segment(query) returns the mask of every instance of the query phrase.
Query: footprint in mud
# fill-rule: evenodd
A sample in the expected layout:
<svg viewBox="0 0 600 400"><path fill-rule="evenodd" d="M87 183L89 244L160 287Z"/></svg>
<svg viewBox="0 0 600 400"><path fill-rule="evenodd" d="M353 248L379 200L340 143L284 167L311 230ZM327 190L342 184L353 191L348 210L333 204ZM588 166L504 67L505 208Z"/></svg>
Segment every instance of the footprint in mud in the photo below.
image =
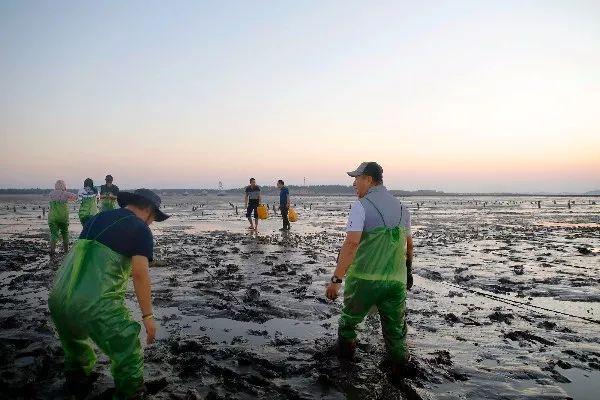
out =
<svg viewBox="0 0 600 400"><path fill-rule="evenodd" d="M510 331L512 332L505 333L504 337L513 341L517 341L521 346L526 346L532 342L536 342L545 345L552 346L556 344L549 340L543 338L539 336L535 335L530 332L526 331Z"/></svg>

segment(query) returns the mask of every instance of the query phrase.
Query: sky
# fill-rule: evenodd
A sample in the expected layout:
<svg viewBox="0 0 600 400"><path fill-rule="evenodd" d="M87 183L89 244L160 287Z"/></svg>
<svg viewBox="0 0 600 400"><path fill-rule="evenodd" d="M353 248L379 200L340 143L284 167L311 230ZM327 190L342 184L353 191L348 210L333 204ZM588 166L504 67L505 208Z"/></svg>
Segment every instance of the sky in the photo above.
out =
<svg viewBox="0 0 600 400"><path fill-rule="evenodd" d="M265 186L282 177L288 184L328 184L352 184L345 173L364 161L377 161L383 166L385 185L395 189L433 189L454 192L582 192L600 188L600 2L596 1L219 1L93 1L0 1L0 188L52 187L56 179L65 179L69 187L80 187L87 176L99 184L109 172L121 188L215 188L220 180L226 188L242 187L251 175Z"/></svg>

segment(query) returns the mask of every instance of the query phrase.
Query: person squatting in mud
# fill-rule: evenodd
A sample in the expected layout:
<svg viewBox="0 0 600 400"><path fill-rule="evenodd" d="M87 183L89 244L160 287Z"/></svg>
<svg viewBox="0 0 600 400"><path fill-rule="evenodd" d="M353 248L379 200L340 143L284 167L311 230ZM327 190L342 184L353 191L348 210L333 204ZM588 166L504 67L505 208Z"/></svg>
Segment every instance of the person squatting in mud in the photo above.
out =
<svg viewBox="0 0 600 400"><path fill-rule="evenodd" d="M338 355L343 358L353 358L357 337L356 328L363 320L372 307L376 305L381 321L383 334L388 354L391 361L393 375L397 377L404 375L409 359L409 354L406 343L406 334L405 307L407 292L413 285L412 270L413 246L410 228L410 214L408 209L383 186L383 168L375 162L364 162L354 171L348 172L349 176L355 178L353 185L359 198L352 206L348 220L346 237L340 252L336 268L329 284L326 289L326 297L332 300L336 299L344 276L346 280L344 291L344 305L338 326Z"/></svg>
<svg viewBox="0 0 600 400"><path fill-rule="evenodd" d="M125 305L125 296L129 276L133 277L134 290L141 310L148 343L153 342L156 330L153 318L149 264L153 257L153 238L149 226L153 221L161 222L169 217L160 210L161 198L149 189L139 189L133 192L118 192L117 202L121 208L96 214L85 226L78 240L58 271L49 298L49 309L65 354L66 391L75 397L85 396L92 383L91 373L97 359L92 346L92 341L110 358L112 375L115 381L115 399L141 398L144 392L143 375L143 359L139 337L140 324L132 319Z"/></svg>

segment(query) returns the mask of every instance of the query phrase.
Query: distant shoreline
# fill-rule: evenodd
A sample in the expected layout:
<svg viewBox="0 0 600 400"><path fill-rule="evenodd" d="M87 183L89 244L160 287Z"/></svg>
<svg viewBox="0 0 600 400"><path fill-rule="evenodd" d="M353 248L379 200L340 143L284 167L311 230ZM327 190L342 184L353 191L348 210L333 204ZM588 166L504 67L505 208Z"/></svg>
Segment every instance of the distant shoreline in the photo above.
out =
<svg viewBox="0 0 600 400"><path fill-rule="evenodd" d="M390 192L396 196L405 197L586 197L584 198L600 197L600 191L596 191L583 193L521 193L501 192L479 193L453 193L431 190L421 190L413 191L397 190L391 189ZM348 196L353 196L355 193L351 186L346 187L334 185L332 186L319 186L307 187L289 186L291 194L296 197L306 197L329 196L335 197ZM227 195L238 195L243 194L243 188L220 191L216 189L154 189L158 194L175 195L216 195L220 193ZM10 188L8 189L0 189L0 195L47 195L52 189L30 188L32 189L18 189ZM278 194L278 188L262 186L263 193L268 196ZM69 191L75 192L79 189L69 189Z"/></svg>

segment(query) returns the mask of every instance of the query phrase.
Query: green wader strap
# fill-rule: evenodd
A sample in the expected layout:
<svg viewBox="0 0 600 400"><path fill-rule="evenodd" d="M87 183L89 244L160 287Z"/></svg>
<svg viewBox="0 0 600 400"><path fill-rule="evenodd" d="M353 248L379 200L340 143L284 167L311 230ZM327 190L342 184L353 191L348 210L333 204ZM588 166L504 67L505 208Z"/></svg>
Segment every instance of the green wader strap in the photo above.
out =
<svg viewBox="0 0 600 400"><path fill-rule="evenodd" d="M365 195L364 199L368 201L373 206L380 216L382 220L383 224L387 229L388 227L383 216L383 215L374 203L369 199ZM403 212L403 207L401 207L400 221L402 220Z"/></svg>
<svg viewBox="0 0 600 400"><path fill-rule="evenodd" d="M73 288L79 276L83 263L85 256L85 251L75 254L75 260L74 260L67 291L67 298L69 298ZM120 222L133 216L134 215L127 215L115 221L105 228L97 235L91 240L95 241L105 232ZM88 229L88 233L90 231L94 223L100 214L97 214L92 221Z"/></svg>
<svg viewBox="0 0 600 400"><path fill-rule="evenodd" d="M91 240L97 241L98 238L106 231L110 228L117 224L123 220L130 218L135 215L127 215L115 221L102 230L101 232L92 239ZM88 230L88 232L90 231L97 217L95 218L94 218Z"/></svg>

